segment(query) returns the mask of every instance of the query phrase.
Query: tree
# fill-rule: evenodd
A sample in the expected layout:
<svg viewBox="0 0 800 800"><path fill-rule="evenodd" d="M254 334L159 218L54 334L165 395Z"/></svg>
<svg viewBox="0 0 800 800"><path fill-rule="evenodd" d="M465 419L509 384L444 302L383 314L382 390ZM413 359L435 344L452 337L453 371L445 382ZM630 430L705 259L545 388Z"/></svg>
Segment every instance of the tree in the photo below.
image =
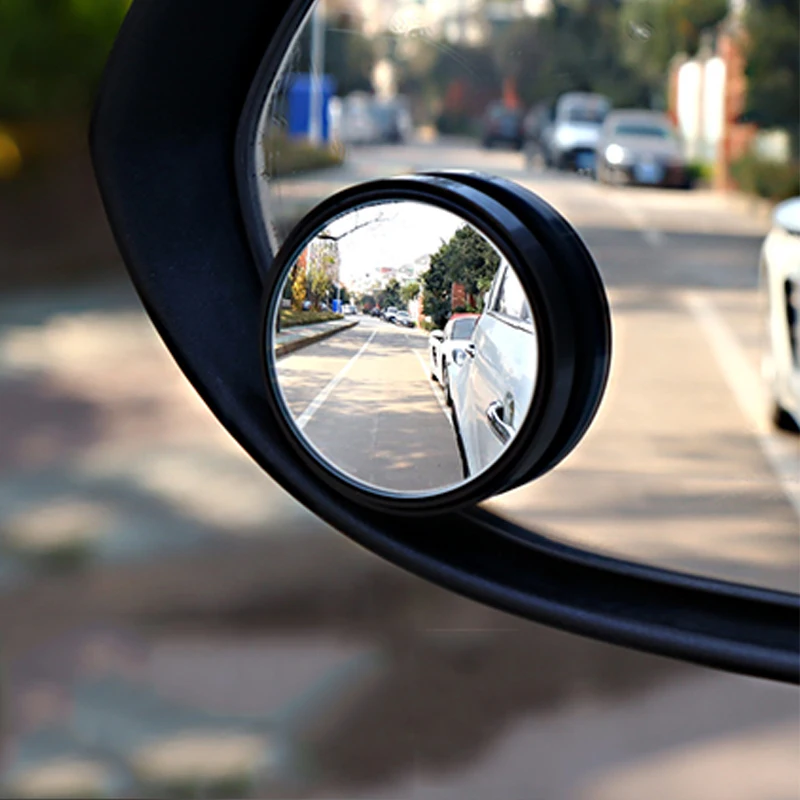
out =
<svg viewBox="0 0 800 800"><path fill-rule="evenodd" d="M475 297L488 289L500 264L500 257L497 251L483 236L470 226L465 225L458 229L449 240L440 247L431 257L430 267L422 276L424 289L423 302L423 309L433 320L438 327L443 327L451 313L453 283L459 283L463 285L467 294Z"/></svg>
<svg viewBox="0 0 800 800"><path fill-rule="evenodd" d="M307 297L308 287L307 266L308 250L306 249L298 257L291 271L287 282L291 284L291 290L292 308L296 311L302 310L302 306Z"/></svg>
<svg viewBox="0 0 800 800"><path fill-rule="evenodd" d="M378 295L380 306L383 308L394 306L398 306L402 304L401 287L398 280L392 277Z"/></svg>
<svg viewBox="0 0 800 800"><path fill-rule="evenodd" d="M131 0L1 0L0 9L0 118L65 115L87 111L91 106L109 51Z"/></svg>
<svg viewBox="0 0 800 800"><path fill-rule="evenodd" d="M420 283L413 281L403 286L401 290L401 297L403 302L407 304L415 299L418 295L420 291Z"/></svg>
<svg viewBox="0 0 800 800"><path fill-rule="evenodd" d="M338 274L339 266L339 249L336 241L317 238L309 245L307 267L308 287L314 307L318 309L321 302L327 300Z"/></svg>
<svg viewBox="0 0 800 800"><path fill-rule="evenodd" d="M722 21L728 12L728 0L627 0L621 7L619 15L619 40L626 63L637 71L652 92L664 92L670 63L675 55L683 53L691 57L697 54L704 33Z"/></svg>
<svg viewBox="0 0 800 800"><path fill-rule="evenodd" d="M793 137L794 156L798 157L798 128L800 121L800 7L798 0L753 0L746 15L746 25L748 38L746 75L748 80L746 112L755 122L767 127L781 127L787 129Z"/></svg>

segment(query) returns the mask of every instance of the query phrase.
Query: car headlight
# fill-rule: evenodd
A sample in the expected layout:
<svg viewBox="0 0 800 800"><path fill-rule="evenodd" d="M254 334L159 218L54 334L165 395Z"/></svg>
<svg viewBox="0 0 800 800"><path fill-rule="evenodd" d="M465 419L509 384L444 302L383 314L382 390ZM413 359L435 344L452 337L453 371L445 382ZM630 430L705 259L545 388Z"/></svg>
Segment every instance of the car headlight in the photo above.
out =
<svg viewBox="0 0 800 800"><path fill-rule="evenodd" d="M609 164L616 165L621 164L625 159L627 154L623 147L618 144L612 143L605 149L605 156L606 160Z"/></svg>
<svg viewBox="0 0 800 800"><path fill-rule="evenodd" d="M557 145L563 148L568 148L573 144L576 138L575 131L568 127L561 127L556 129L555 138Z"/></svg>

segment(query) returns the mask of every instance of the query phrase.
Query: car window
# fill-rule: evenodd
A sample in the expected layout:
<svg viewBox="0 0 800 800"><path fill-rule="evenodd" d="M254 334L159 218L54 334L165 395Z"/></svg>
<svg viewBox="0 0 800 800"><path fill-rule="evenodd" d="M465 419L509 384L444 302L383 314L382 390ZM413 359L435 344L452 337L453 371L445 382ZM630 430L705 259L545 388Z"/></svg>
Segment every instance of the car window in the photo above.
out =
<svg viewBox="0 0 800 800"><path fill-rule="evenodd" d="M593 109L580 107L576 107L568 110L566 114L566 119L570 122L577 122L601 124L605 117L605 111L601 109Z"/></svg>
<svg viewBox="0 0 800 800"><path fill-rule="evenodd" d="M469 339L475 326L476 320L475 318L464 318L453 321L451 330L450 331L450 338L461 340Z"/></svg>
<svg viewBox="0 0 800 800"><path fill-rule="evenodd" d="M645 123L624 123L616 125L615 134L618 136L624 136L643 137L667 139L671 137L671 132L663 126Z"/></svg>
<svg viewBox="0 0 800 800"><path fill-rule="evenodd" d="M511 269L507 269L497 292L492 308L494 312L513 319L530 323L532 319L530 307L524 290L516 274Z"/></svg>

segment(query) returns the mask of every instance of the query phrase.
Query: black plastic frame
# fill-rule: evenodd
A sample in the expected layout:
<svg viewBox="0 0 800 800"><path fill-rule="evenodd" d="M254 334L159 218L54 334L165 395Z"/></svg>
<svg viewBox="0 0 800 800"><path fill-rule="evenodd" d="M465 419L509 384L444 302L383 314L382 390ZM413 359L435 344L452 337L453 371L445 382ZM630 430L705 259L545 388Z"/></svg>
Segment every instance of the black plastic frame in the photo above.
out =
<svg viewBox="0 0 800 800"><path fill-rule="evenodd" d="M286 14L300 19L309 2L249 0L135 0L109 61L93 120L92 149L98 180L111 224L133 281L150 316L181 368L218 418L253 458L312 511L376 554L438 584L514 614L594 638L733 671L790 682L800 679L800 604L797 596L666 571L606 557L562 545L478 509L418 519L412 526L404 519L371 510L340 496L305 470L295 451L263 423L270 409L261 374L259 339L262 284L239 202L239 188L246 185L234 155L240 121L246 126L260 91L253 82L276 52L268 50Z"/></svg>

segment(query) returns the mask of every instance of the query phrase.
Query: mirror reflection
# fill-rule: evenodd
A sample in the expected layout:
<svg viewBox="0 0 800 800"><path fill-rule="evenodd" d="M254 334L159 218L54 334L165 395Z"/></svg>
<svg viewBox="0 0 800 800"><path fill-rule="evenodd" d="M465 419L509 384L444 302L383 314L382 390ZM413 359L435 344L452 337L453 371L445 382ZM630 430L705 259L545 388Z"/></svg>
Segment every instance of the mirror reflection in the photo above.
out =
<svg viewBox="0 0 800 800"><path fill-rule="evenodd" d="M526 416L535 388L538 358L536 331L529 301L515 271L497 247L481 232L457 215L431 205L409 201L370 204L340 216L310 240L289 268L274 321L272 354L280 392L291 420L309 445L334 468L358 482L390 493L428 493L449 489L489 468L509 445Z"/></svg>

